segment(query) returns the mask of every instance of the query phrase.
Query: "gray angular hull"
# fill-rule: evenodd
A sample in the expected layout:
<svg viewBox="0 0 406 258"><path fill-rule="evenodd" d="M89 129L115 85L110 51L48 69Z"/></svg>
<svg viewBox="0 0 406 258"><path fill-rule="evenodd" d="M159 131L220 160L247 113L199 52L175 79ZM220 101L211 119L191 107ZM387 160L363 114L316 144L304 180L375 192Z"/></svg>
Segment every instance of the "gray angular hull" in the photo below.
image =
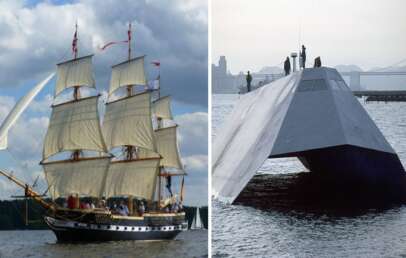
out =
<svg viewBox="0 0 406 258"><path fill-rule="evenodd" d="M285 157L298 157L304 166L312 172L318 173L322 175L334 177L342 181L357 181L365 183L378 184L401 184L406 174L400 161L396 154L368 149L350 145L337 146L306 151L274 156L270 156L270 158Z"/></svg>

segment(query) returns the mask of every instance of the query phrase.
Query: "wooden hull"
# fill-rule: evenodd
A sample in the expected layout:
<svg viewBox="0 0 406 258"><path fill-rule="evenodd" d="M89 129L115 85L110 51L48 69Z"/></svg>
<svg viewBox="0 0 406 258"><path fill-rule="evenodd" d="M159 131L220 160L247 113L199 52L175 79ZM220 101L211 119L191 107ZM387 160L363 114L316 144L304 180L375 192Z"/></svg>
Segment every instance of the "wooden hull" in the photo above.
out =
<svg viewBox="0 0 406 258"><path fill-rule="evenodd" d="M58 242L97 242L110 241L133 240L168 240L173 239L181 232L187 230L187 224L184 220L179 220L179 216L175 220L173 215L160 214L155 216L150 216L145 218L141 217L130 217L112 216L109 220L99 221L84 219L87 216L84 216L80 219L69 219L52 216L45 216L44 220L57 237Z"/></svg>

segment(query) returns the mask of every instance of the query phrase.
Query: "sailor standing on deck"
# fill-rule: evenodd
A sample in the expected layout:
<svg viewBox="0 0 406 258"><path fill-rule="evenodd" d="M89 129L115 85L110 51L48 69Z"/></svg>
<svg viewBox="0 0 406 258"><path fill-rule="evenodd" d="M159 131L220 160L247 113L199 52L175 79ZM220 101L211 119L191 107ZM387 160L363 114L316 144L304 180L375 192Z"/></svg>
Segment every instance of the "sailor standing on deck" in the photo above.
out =
<svg viewBox="0 0 406 258"><path fill-rule="evenodd" d="M306 58L306 48L303 44L302 46L301 57L301 61L303 62L301 62L303 69L305 68Z"/></svg>
<svg viewBox="0 0 406 258"><path fill-rule="evenodd" d="M248 71L246 76L247 86L247 92L250 92L251 90L251 85L252 77L250 73L250 71Z"/></svg>
<svg viewBox="0 0 406 258"><path fill-rule="evenodd" d="M289 75L290 73L291 68L290 63L289 57L287 57L284 63L284 66L285 76Z"/></svg>
<svg viewBox="0 0 406 258"><path fill-rule="evenodd" d="M314 65L315 69L317 67L321 67L322 66L321 61L321 59L319 55L316 59L315 57Z"/></svg>

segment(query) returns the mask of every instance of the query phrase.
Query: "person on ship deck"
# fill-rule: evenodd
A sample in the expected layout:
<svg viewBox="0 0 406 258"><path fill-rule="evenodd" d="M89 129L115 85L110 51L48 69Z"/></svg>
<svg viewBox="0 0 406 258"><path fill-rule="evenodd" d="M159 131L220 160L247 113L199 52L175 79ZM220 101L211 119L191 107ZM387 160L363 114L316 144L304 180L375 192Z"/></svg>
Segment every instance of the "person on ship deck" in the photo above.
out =
<svg viewBox="0 0 406 258"><path fill-rule="evenodd" d="M76 208L75 207L75 199L73 195L69 195L67 201L67 208L72 209Z"/></svg>
<svg viewBox="0 0 406 258"><path fill-rule="evenodd" d="M289 57L288 56L284 62L284 66L285 76L289 75L291 70L290 61Z"/></svg>
<svg viewBox="0 0 406 258"><path fill-rule="evenodd" d="M140 206L139 204L138 211L140 216L144 216L143 215L145 212L145 207L143 202L141 200Z"/></svg>
<svg viewBox="0 0 406 258"><path fill-rule="evenodd" d="M123 216L128 216L129 214L129 210L127 206L128 205L125 205L124 201L121 201L119 206L118 209L118 213Z"/></svg>

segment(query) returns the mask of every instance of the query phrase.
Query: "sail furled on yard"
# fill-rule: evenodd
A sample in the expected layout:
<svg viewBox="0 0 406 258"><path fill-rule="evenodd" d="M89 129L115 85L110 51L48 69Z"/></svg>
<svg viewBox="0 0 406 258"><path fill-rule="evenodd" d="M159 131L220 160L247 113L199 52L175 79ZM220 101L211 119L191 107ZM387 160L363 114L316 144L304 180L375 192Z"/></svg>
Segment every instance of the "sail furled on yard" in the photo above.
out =
<svg viewBox="0 0 406 258"><path fill-rule="evenodd" d="M55 90L55 96L62 92L64 90L71 87L78 86L84 86L91 87L95 88L95 81L93 76L92 67L92 56L94 55L90 55L64 62L57 65L57 78Z"/></svg>
<svg viewBox="0 0 406 258"><path fill-rule="evenodd" d="M65 151L84 150L89 150L103 152L107 152L107 150L102 134L97 107L98 96L94 96L64 103L53 106L52 113L44 144L43 157L45 159L59 152Z"/></svg>
<svg viewBox="0 0 406 258"><path fill-rule="evenodd" d="M144 56L140 56L132 59L128 61L118 64L112 67L112 74L110 83L109 94L113 93L117 89L124 86L135 85L146 85L146 78L144 68Z"/></svg>
<svg viewBox="0 0 406 258"><path fill-rule="evenodd" d="M60 161L45 163L42 164L44 168L45 176L49 186L49 191L53 199L60 197L65 197L71 194L77 194L85 196L100 197L103 190L104 179L109 165L110 159L108 156L103 158L98 158L86 159L75 161Z"/></svg>
<svg viewBox="0 0 406 258"><path fill-rule="evenodd" d="M164 119L173 119L171 110L170 105L170 96L166 96L161 98L153 102L153 112L155 116Z"/></svg>
<svg viewBox="0 0 406 258"><path fill-rule="evenodd" d="M125 196L130 195L152 200L154 193L156 183L158 174L159 158L152 158L148 159L144 159L125 161L111 162L107 173L104 191L104 194L107 198L113 196Z"/></svg>
<svg viewBox="0 0 406 258"><path fill-rule="evenodd" d="M28 92L25 96L20 99L5 119L2 123L0 127L0 150L7 149L7 143L8 133L11 127L12 127L23 112L35 97L44 87L54 75L54 72L45 79L38 84Z"/></svg>
<svg viewBox="0 0 406 258"><path fill-rule="evenodd" d="M107 104L103 124L103 130L107 145L109 149L119 146L131 145L151 150L155 150L155 146L151 115L151 108L150 93L146 92L136 95L135 95L111 102Z"/></svg>
<svg viewBox="0 0 406 258"><path fill-rule="evenodd" d="M157 147L157 151L162 157L160 164L161 166L175 168L180 169L184 169L181 162L177 144L177 126L171 126L173 127L161 128L156 130L155 135Z"/></svg>

